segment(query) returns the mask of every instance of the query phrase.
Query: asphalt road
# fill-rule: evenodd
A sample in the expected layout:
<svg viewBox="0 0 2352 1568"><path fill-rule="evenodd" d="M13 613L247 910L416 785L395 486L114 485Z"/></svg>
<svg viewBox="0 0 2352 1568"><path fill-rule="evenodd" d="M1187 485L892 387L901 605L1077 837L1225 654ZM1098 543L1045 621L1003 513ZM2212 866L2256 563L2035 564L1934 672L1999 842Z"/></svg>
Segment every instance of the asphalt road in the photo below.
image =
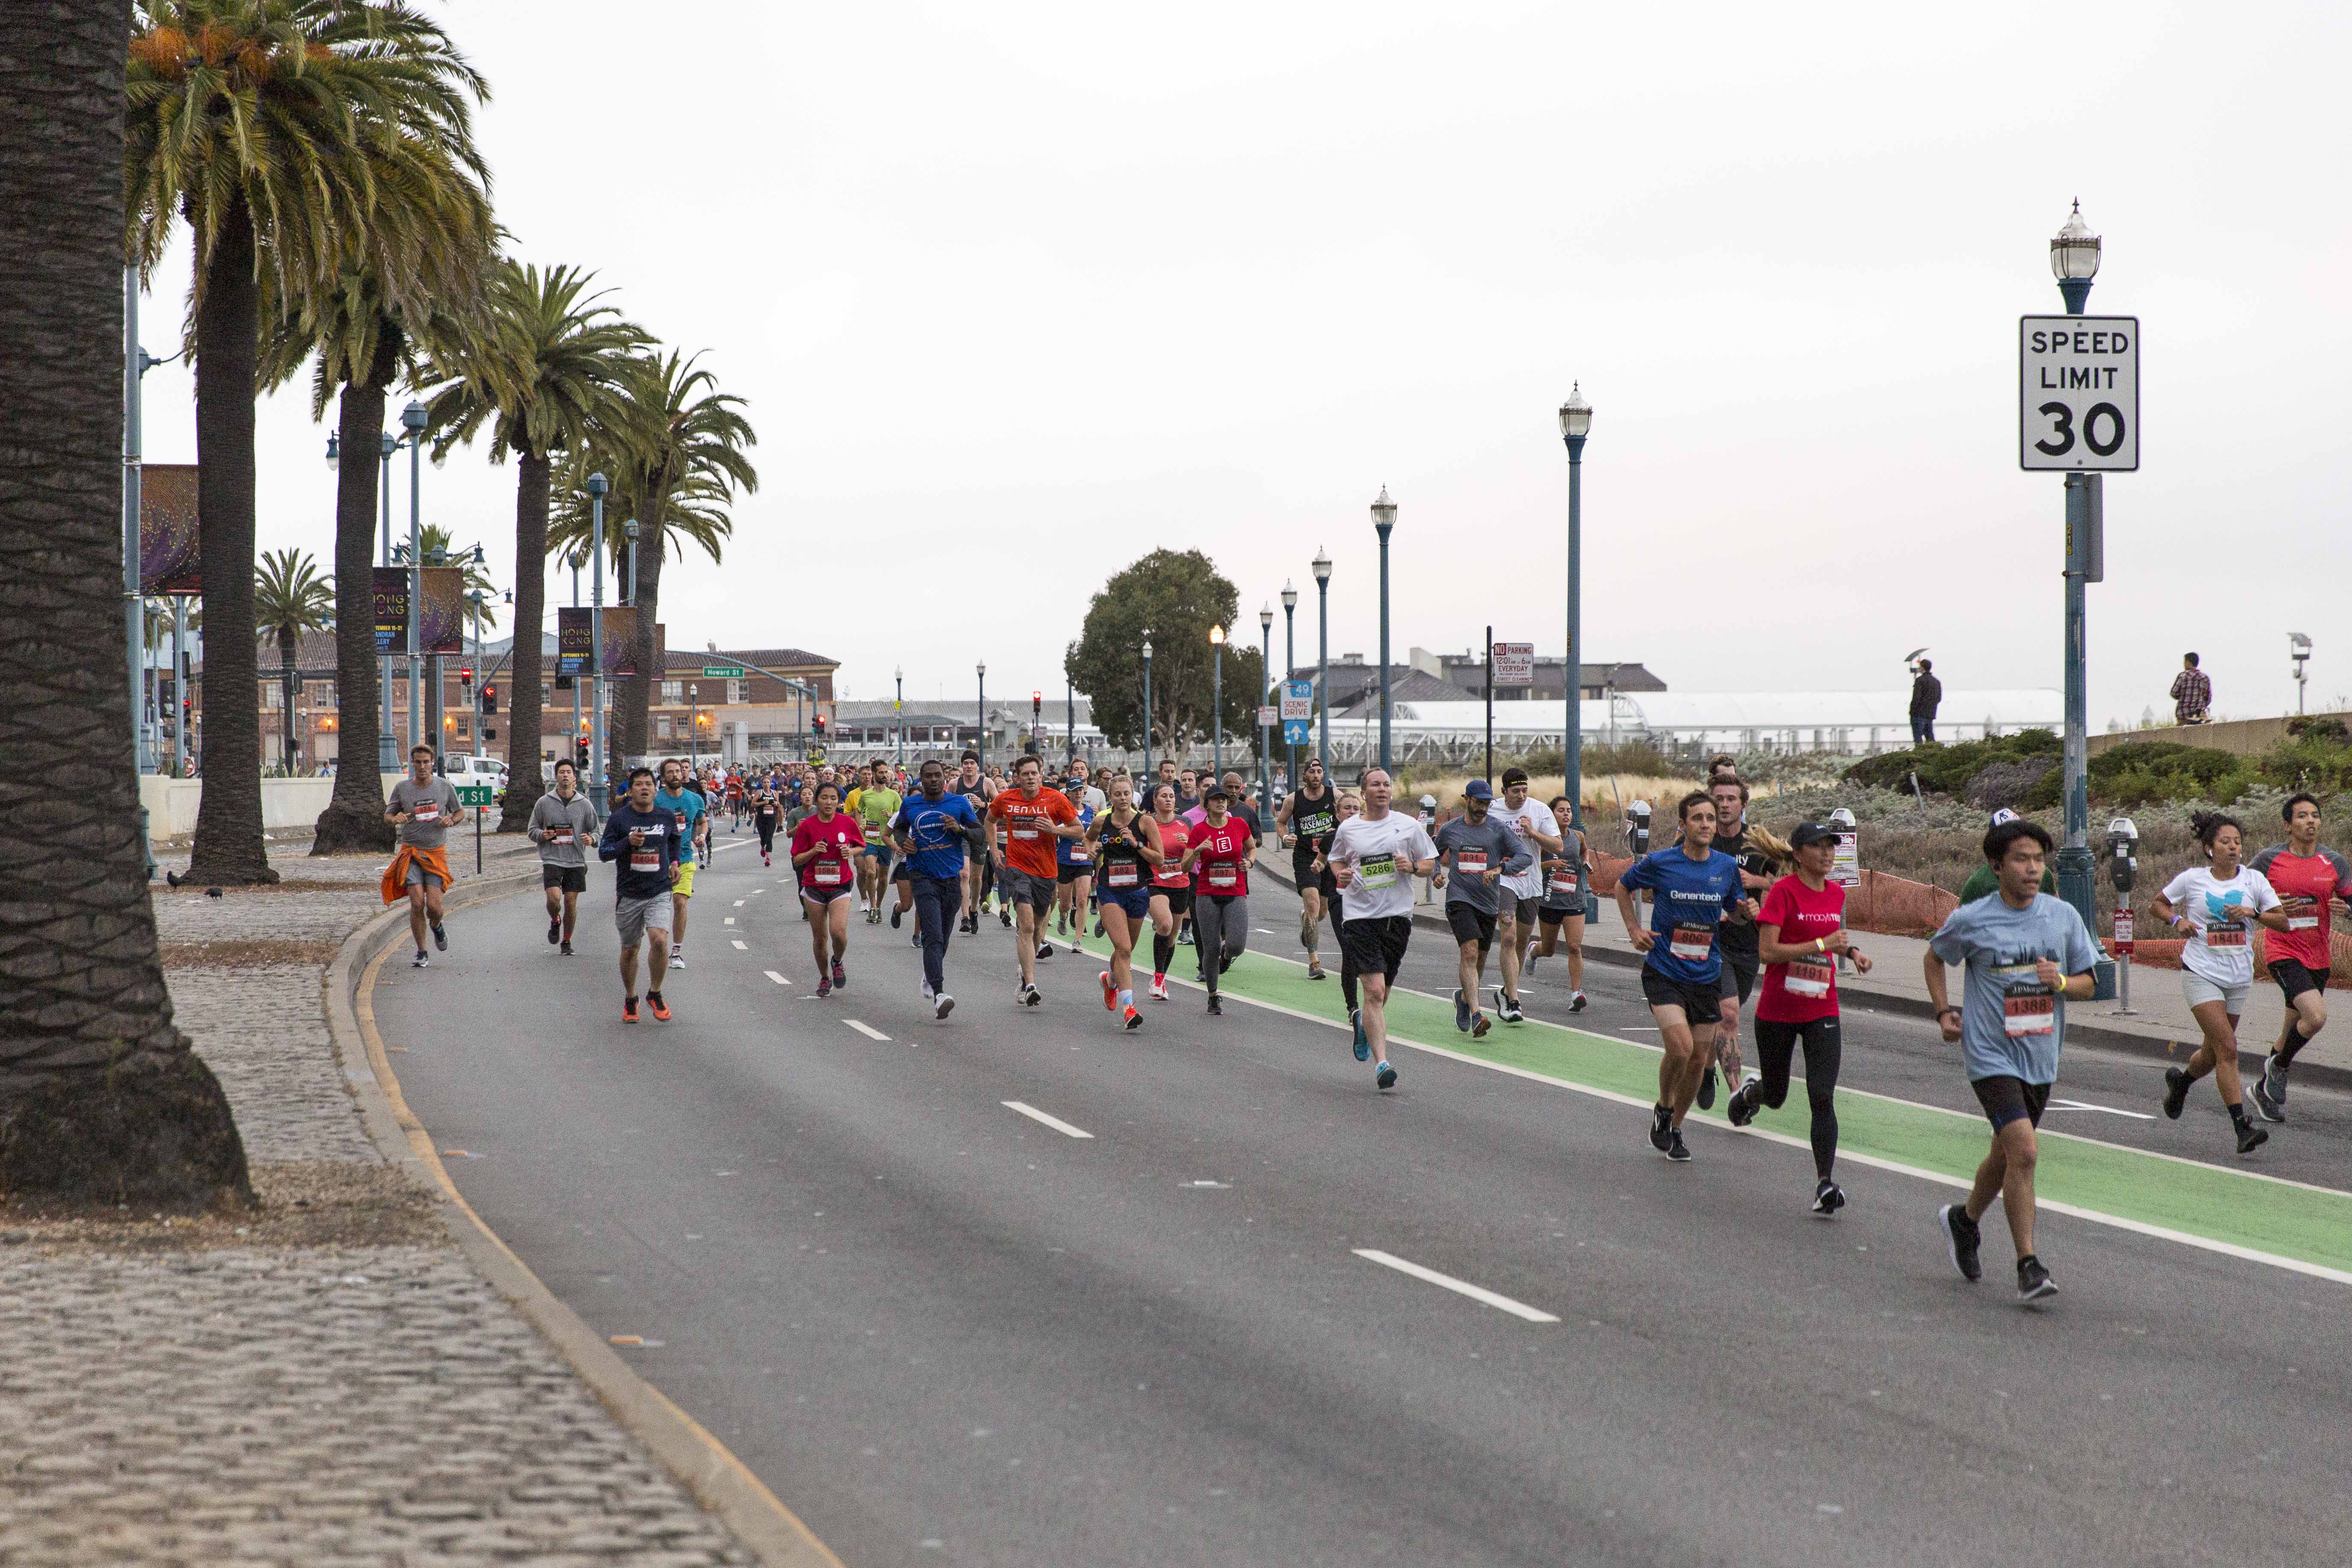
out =
<svg viewBox="0 0 2352 1568"><path fill-rule="evenodd" d="M1380 1095L1339 1029L1235 1000L1215 1019L1184 986L1132 1037L1111 1027L1086 959L1045 962L1043 1009L1015 1007L1011 940L992 921L950 950L952 1019L930 1020L905 934L853 923L849 991L819 1002L790 884L733 847L703 872L671 1025L620 1023L607 875L595 872L575 960L556 957L532 895L464 912L431 970L386 965L375 1008L406 1094L472 1205L593 1328L646 1339L633 1364L729 1445L849 1563L2252 1563L2334 1561L2352 1527L2345 1287L2130 1231L2045 1213L2040 1243L2063 1293L2041 1311L2014 1304L2005 1228L1989 1219L1984 1283L1951 1272L1931 1223L1947 1187L1866 1166L1845 1173L1852 1205L1832 1224L1808 1216L1809 1162L1789 1146L1702 1127L1685 1167L1649 1151L1640 1109L1446 1058L1403 1052L1399 1090ZM1849 1026L1848 1081L1943 1103L1921 1024ZM2310 1094L2276 1149L2343 1171L2341 1108ZM2149 1066L2071 1059L2067 1093L2144 1107ZM1630 1030L1632 972L1595 964L1587 1027ZM1258 942L1292 947L1296 905L1262 882ZM1405 983L1449 989L1441 938L1422 933ZM1499 1307L1360 1255L1361 1248L1493 1293ZM1538 971L1533 1010L1566 1017L1559 976ZM1004 1104L1013 1100L1092 1136L1078 1139Z"/></svg>

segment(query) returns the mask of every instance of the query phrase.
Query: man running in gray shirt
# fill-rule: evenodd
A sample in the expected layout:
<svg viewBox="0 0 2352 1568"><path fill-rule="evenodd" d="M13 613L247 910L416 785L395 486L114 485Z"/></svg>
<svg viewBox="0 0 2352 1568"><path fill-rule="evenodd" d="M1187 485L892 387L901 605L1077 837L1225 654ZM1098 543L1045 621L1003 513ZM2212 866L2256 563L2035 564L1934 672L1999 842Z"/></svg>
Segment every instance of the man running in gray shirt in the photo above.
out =
<svg viewBox="0 0 2352 1568"><path fill-rule="evenodd" d="M1443 824L1433 835L1441 866L1448 872L1444 881L1446 918L1459 947L1455 1017L1457 1029L1482 1037L1491 1024L1478 1005L1485 961L1496 931L1501 878L1524 870L1535 862L1534 853L1513 829L1489 815L1494 792L1485 779L1471 779L1464 791L1465 815Z"/></svg>
<svg viewBox="0 0 2352 1568"><path fill-rule="evenodd" d="M443 897L450 879L446 852L448 827L463 821L466 812L450 781L433 773L434 748L421 743L411 750L411 773L393 785L384 816L399 828L399 847L387 880L393 889L404 888L410 907L410 927L415 951L412 967L426 967L425 935L428 925L437 950L446 951L447 941L443 923ZM397 892L387 892L387 902L396 900Z"/></svg>
<svg viewBox="0 0 2352 1568"><path fill-rule="evenodd" d="M596 839L601 820L578 786L575 764L568 758L555 763L555 787L535 804L526 832L539 847L542 868L542 884L549 919L548 942L560 944L561 955L571 956L578 896L586 889L584 845Z"/></svg>

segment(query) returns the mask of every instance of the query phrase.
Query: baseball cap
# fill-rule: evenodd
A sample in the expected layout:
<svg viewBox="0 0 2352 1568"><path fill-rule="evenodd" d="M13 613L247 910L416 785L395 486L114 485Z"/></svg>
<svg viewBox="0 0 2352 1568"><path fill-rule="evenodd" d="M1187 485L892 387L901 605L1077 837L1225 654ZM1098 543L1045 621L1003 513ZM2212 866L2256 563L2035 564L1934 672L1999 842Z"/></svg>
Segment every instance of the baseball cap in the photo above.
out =
<svg viewBox="0 0 2352 1568"><path fill-rule="evenodd" d="M1216 799L1231 800L1230 792L1223 784L1214 784L1206 789L1202 798L1204 800Z"/></svg>
<svg viewBox="0 0 2352 1568"><path fill-rule="evenodd" d="M1835 843L1839 837L1839 830L1825 824L1808 822L1798 826L1790 835L1790 843L1793 848L1801 848L1811 844L1825 842Z"/></svg>
<svg viewBox="0 0 2352 1568"><path fill-rule="evenodd" d="M1469 780L1463 792L1465 798L1485 800L1491 800L1494 796L1491 785L1483 778Z"/></svg>
<svg viewBox="0 0 2352 1568"><path fill-rule="evenodd" d="M2007 822L2016 820L2018 814L2012 809L2004 807L1995 811L1990 819L1989 826L1998 826Z"/></svg>

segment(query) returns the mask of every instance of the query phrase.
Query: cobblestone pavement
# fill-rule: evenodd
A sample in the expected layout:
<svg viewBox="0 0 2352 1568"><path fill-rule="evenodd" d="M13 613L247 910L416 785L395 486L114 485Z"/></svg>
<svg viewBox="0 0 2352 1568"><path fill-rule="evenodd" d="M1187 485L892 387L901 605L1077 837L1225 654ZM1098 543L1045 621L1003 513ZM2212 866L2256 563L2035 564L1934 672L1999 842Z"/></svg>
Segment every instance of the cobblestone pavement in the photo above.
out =
<svg viewBox="0 0 2352 1568"><path fill-rule="evenodd" d="M0 1251L0 1563L341 1564L618 1563L639 1565L748 1563L754 1559L654 1463L530 1325L484 1281L453 1244L184 1249L164 1227L94 1245L29 1245ZM324 1021L320 967L269 964L171 972L178 1019L224 1083L254 1161L383 1164L363 1131ZM382 907L372 889L169 891L157 883L156 910L166 942L341 939ZM366 856L312 861L271 846L289 882L371 882L381 860Z"/></svg>

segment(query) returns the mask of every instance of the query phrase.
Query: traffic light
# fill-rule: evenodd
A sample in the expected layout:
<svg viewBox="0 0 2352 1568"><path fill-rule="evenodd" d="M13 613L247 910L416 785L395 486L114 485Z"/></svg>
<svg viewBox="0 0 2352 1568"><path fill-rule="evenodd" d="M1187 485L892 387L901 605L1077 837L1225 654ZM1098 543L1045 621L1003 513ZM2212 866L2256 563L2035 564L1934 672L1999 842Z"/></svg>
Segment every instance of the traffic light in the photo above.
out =
<svg viewBox="0 0 2352 1568"><path fill-rule="evenodd" d="M821 740L825 737L828 731L828 721L824 715L819 714L814 716L812 721L814 734Z"/></svg>
<svg viewBox="0 0 2352 1568"><path fill-rule="evenodd" d="M494 682L483 685L481 695L481 711L488 716L498 713L498 689Z"/></svg>

